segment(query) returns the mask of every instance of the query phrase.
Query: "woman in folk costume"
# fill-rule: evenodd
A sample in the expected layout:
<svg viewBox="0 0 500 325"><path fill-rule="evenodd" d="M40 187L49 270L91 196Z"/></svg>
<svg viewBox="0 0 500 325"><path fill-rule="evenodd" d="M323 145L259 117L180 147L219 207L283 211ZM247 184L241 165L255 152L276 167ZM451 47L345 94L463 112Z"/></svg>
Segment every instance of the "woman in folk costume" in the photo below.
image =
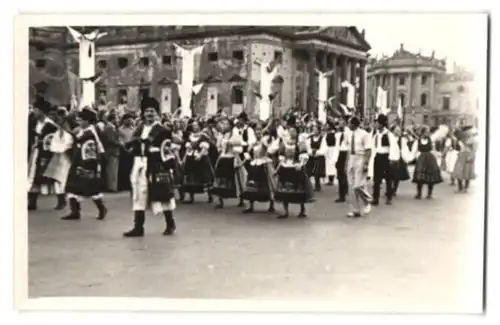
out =
<svg viewBox="0 0 500 325"><path fill-rule="evenodd" d="M444 141L443 156L441 167L442 170L450 175L450 185L455 186L455 180L453 176L453 172L455 165L457 161L459 150L460 152L460 147L458 139L452 134L449 134Z"/></svg>
<svg viewBox="0 0 500 325"><path fill-rule="evenodd" d="M85 198L91 197L98 210L97 220L102 220L105 218L107 211L103 201L103 195L104 181L102 171L104 148L95 126L97 119L97 113L89 107L84 107L79 115L80 119L80 129L74 140L72 156L72 163L66 187L67 196L69 200L70 213L61 220L79 220L81 216L81 201Z"/></svg>
<svg viewBox="0 0 500 325"><path fill-rule="evenodd" d="M277 186L275 194L275 200L283 203L284 213L277 218L282 219L289 218L289 204L300 204L300 209L299 218L303 218L307 217L305 204L313 201L314 194L311 183L306 171L306 166L309 156L307 153L307 143L303 142L299 142L296 128L289 128L289 134L288 139L281 142L280 155L280 163L276 171L277 177Z"/></svg>
<svg viewBox="0 0 500 325"><path fill-rule="evenodd" d="M327 147L325 156L326 160L326 175L328 179L327 186L333 186L335 177L337 173L336 167L335 167L338 156L338 149L336 145L335 127L334 122L330 117L327 122L324 126L325 138Z"/></svg>
<svg viewBox="0 0 500 325"><path fill-rule="evenodd" d="M417 183L417 193L415 197L417 199L422 199L422 187L426 184L428 189L427 194L427 199L432 199L434 185L441 183L443 181L440 169L438 165L437 160L433 153L433 138L431 136L428 128L424 126L421 130L420 137L414 141L412 151L412 156L416 157L413 178L413 183Z"/></svg>
<svg viewBox="0 0 500 325"><path fill-rule="evenodd" d="M241 135L237 132L233 132L233 128L230 122L227 119L222 121L222 126L223 134L218 145L219 149L219 157L215 166L215 179L213 187L211 191L212 194L219 197L219 201L215 208L223 208L224 204L223 199L230 198L239 198L240 202L238 206L242 206L241 194L242 194L245 183L246 185L247 174L242 162L240 155L243 151L242 144L243 143Z"/></svg>
<svg viewBox="0 0 500 325"><path fill-rule="evenodd" d="M57 116L55 121L59 128L53 135L50 150L53 154L53 156L44 174L45 177L55 180L54 189L57 196L57 203L56 210L62 210L67 206L65 190L69 172L71 165L71 151L73 144L73 134L69 131L70 129L69 124L66 118L67 112L66 107L60 106L57 111Z"/></svg>
<svg viewBox="0 0 500 325"><path fill-rule="evenodd" d="M144 122L134 133L134 140L129 143L128 148L134 156L134 163L131 174L132 193L134 217L134 227L129 231L124 233L123 237L139 237L144 236L145 210L150 206L154 214L163 214L165 219L166 227L162 235L171 235L177 230L173 214L176 208L176 204L174 195L176 166L176 157L171 148L171 132L162 126L158 119L159 113L159 102L153 98L144 98L141 104L141 108Z"/></svg>
<svg viewBox="0 0 500 325"><path fill-rule="evenodd" d="M28 171L28 210L36 210L38 197L40 194L45 195L53 194L55 179L44 177L44 174L50 162L53 157L53 153L50 149L53 137L58 128L57 124L55 123L57 108L40 97L36 101L33 106L33 112L35 120L34 137L33 145L29 156Z"/></svg>
<svg viewBox="0 0 500 325"><path fill-rule="evenodd" d="M411 179L408 170L408 162L412 160L411 154L410 150L408 146L406 137L402 136L401 128L395 124L391 129L392 134L393 133L397 140L400 155L397 163L391 166L392 172L392 176L391 176L393 184L392 193L394 198L397 194L398 189L400 181L405 181Z"/></svg>
<svg viewBox="0 0 500 325"><path fill-rule="evenodd" d="M451 176L456 179L458 184L458 193L467 192L471 180L475 179L475 161L478 144L476 137L476 132L472 126L467 126L462 129L463 136L459 142L460 150Z"/></svg>
<svg viewBox="0 0 500 325"><path fill-rule="evenodd" d="M193 204L195 194L198 194L206 192L208 193L208 202L212 203L212 197L209 190L214 180L214 170L209 156L211 144L210 136L201 130L200 126L197 121L192 121L189 128L190 132L184 145L184 155L182 159L183 171L183 182L181 188L181 192L189 194L189 200L182 203Z"/></svg>
<svg viewBox="0 0 500 325"><path fill-rule="evenodd" d="M247 150L249 151L244 153L245 159L243 163L248 174L245 188L240 198L249 201L250 205L243 213L250 213L254 211L254 202L269 202L269 212L274 212L274 193L276 186L274 178L273 160L269 156L279 151L279 144L273 141L268 134L263 135L262 125L257 124L254 129L256 140Z"/></svg>
<svg viewBox="0 0 500 325"><path fill-rule="evenodd" d="M321 191L321 181L326 175L326 160L325 156L327 151L327 146L326 139L324 135L322 135L321 130L317 123L311 124L311 135L307 139L307 145L309 158L307 162L306 169L307 173L309 177L314 177L315 183L315 191Z"/></svg>

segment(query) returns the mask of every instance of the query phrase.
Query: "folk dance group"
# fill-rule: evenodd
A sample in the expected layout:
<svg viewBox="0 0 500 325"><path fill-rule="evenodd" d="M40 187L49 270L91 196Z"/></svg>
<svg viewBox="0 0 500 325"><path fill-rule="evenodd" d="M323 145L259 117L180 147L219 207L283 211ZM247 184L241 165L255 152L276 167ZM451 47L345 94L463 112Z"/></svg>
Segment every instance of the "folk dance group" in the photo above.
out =
<svg viewBox="0 0 500 325"><path fill-rule="evenodd" d="M432 198L434 185L442 183L441 170L432 151L434 143L443 137L441 129L431 135L428 128L423 128L411 145L399 126L388 127L387 117L379 114L374 130L368 131L360 127L360 119L355 116L347 116L337 120L329 119L325 125L310 120L304 128L293 115L285 121L250 124L244 113L234 119L221 116L204 121L191 120L186 130L167 128L160 123L159 102L152 98L145 98L140 105L142 122L129 142L123 145L123 149L132 154L134 158L130 179L132 191L133 228L122 235L126 237L143 237L146 210L151 209L154 214L163 214L166 224L164 235L172 235L176 229L174 215L177 193L182 204L194 203L196 194L207 193L209 203L214 203L215 208L222 209L226 199L237 199L245 214L254 212L254 202L268 202L268 212L275 212L275 202L282 203L283 211L277 218L284 219L289 218L289 204L296 204L300 206L299 218L307 218L306 205L314 201L314 191L321 191L321 181L326 178L332 186L336 175L338 182L338 203L346 202L347 195L353 210L346 216L357 217L369 213L373 205L379 205L381 182L386 182L386 203L391 204L400 182L410 179L407 164L415 161L413 180L417 188L416 199L422 199L423 185L427 185L427 199ZM103 182L101 172L103 148L96 125L97 113L87 106L81 110L77 129L69 130L64 121L65 109L54 107L42 100L34 104L36 120L33 127L37 136L30 149L28 209L35 210L38 194L56 193L58 197L57 209L64 209L68 198L70 211L62 220L77 220L81 218L81 200L91 197L97 208L97 220L104 220L107 213L102 194ZM463 140L460 148L452 143L448 144L444 160L449 169L453 150L459 152L453 166L453 178L457 180L460 189L466 189L473 176L470 172L474 154L473 141ZM373 179L373 194L368 194L367 179Z"/></svg>

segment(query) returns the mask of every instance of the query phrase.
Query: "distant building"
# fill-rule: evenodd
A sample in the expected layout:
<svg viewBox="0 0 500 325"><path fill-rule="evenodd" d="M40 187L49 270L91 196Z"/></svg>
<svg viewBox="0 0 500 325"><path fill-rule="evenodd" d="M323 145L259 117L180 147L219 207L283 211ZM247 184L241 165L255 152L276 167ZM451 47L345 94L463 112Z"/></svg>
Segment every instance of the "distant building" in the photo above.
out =
<svg viewBox="0 0 500 325"><path fill-rule="evenodd" d="M385 56L380 59L372 59L369 63L367 71L368 77L368 107L373 116L376 111L376 91L378 86L382 86L386 90L388 90L388 105L392 109L389 117L390 121L396 117L398 103L400 100L405 110L405 121L409 123L413 122L419 124L426 123L430 123L433 109L436 105L438 97L436 90L436 86L446 71L446 60L435 58L434 52L429 56L425 56L420 53L413 53L406 50L403 44L389 57Z"/></svg>
<svg viewBox="0 0 500 325"><path fill-rule="evenodd" d="M436 103L436 108L433 112L433 120L434 124L450 123L453 125L477 125L479 102L477 87L472 73L455 65L454 72L445 74L437 86L437 91L438 97Z"/></svg>
<svg viewBox="0 0 500 325"><path fill-rule="evenodd" d="M282 62L273 86L278 95L273 105L273 113L278 114L292 107L298 107L313 112L317 110L317 99L318 85L315 69L326 71L335 68L337 72L330 80L329 95L345 102L346 93L340 88L341 80L347 80L356 85L357 106L362 107L365 102L365 68L370 47L365 38L355 27L342 26L338 27L250 26L119 26L99 28L108 34L98 41L96 47L96 68L105 74L96 89L96 102L102 105L106 102L112 107L123 105L137 109L143 96L153 96L159 100L163 111L172 112L179 106L180 102L175 81L180 75L180 65L174 51L173 43L188 47L208 42L202 54L195 59L195 81L204 83L203 90L192 100L194 113L204 114L208 107L222 109L231 115L244 111L251 115L257 114L257 98L253 91L257 89L260 79L260 69L253 61L258 60L266 62L280 58ZM78 95L81 90L78 81L78 45L73 43L66 29L62 27L30 28L30 96L36 93L34 85L43 81L49 86L45 94L48 100L58 104L68 103L72 94ZM84 28L74 27L80 31Z"/></svg>

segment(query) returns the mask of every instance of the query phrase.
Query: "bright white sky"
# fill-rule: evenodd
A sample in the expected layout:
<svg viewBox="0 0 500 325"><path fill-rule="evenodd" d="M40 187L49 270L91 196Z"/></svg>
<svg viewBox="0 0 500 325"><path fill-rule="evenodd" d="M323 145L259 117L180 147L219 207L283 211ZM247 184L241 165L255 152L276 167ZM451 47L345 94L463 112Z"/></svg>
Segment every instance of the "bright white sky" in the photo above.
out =
<svg viewBox="0 0 500 325"><path fill-rule="evenodd" d="M434 49L436 58L447 58L447 67L450 72L453 68L453 62L468 68L476 73L481 74L478 70L486 70L487 28L486 15L482 14L401 14L375 14L357 15L350 17L350 25L357 26L359 30L365 29L365 37L372 47L371 56L391 55L400 47L400 43L404 43L405 49L416 53L421 49L423 55L430 55Z"/></svg>

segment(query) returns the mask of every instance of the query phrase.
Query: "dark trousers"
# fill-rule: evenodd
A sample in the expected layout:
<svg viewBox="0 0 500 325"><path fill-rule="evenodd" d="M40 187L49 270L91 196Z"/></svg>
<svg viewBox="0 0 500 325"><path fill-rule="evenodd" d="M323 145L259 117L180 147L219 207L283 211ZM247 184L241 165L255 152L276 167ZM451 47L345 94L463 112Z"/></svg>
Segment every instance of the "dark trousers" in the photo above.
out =
<svg viewBox="0 0 500 325"><path fill-rule="evenodd" d="M340 199L345 199L346 196L348 192L348 183L346 170L347 156L347 151L340 151L336 165L337 174L339 187L338 190Z"/></svg>
<svg viewBox="0 0 500 325"><path fill-rule="evenodd" d="M380 198L380 189L382 180L385 180L386 186L386 196L387 200L392 200L394 185L391 176L389 158L389 154L376 154L374 162L374 170L373 193L373 198L374 202L378 202Z"/></svg>

